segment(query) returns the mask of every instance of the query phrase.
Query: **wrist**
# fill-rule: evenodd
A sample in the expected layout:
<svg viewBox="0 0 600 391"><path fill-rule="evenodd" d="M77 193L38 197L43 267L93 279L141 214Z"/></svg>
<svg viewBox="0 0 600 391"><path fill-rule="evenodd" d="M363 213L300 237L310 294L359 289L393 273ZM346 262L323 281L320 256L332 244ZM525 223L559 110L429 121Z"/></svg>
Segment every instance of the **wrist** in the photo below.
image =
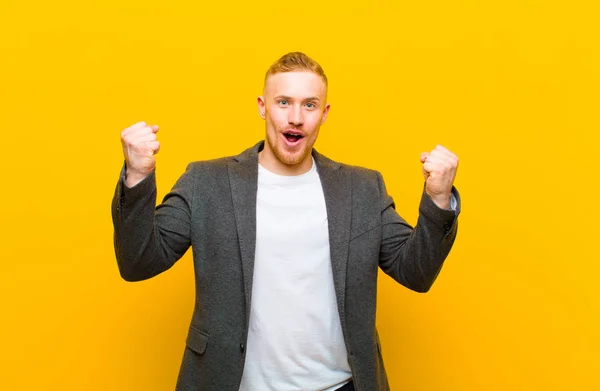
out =
<svg viewBox="0 0 600 391"><path fill-rule="evenodd" d="M446 194L433 194L433 195L428 193L428 194L431 199L439 208L444 209L450 209L451 203L451 195L450 193Z"/></svg>
<svg viewBox="0 0 600 391"><path fill-rule="evenodd" d="M142 172L128 168L126 168L125 177L125 184L128 188L132 188L133 187L146 178L152 171L146 172Z"/></svg>

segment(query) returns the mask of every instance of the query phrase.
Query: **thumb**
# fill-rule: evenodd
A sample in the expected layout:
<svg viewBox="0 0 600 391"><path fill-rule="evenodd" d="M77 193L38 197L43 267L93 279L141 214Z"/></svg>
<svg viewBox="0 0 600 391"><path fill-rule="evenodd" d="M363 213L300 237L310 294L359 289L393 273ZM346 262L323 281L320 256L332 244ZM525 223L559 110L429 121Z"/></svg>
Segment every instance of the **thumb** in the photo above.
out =
<svg viewBox="0 0 600 391"><path fill-rule="evenodd" d="M425 163L425 162L429 156L429 153L425 152L424 152L422 153L421 154L420 159L421 163Z"/></svg>
<svg viewBox="0 0 600 391"><path fill-rule="evenodd" d="M157 133L159 130L159 126L157 125L153 125L150 127L153 133Z"/></svg>

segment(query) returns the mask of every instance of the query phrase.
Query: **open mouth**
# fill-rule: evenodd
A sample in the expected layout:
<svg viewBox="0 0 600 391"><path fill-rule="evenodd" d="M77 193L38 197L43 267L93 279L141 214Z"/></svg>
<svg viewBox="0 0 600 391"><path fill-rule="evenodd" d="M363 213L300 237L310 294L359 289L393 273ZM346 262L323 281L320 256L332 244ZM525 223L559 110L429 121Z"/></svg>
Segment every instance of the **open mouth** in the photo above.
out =
<svg viewBox="0 0 600 391"><path fill-rule="evenodd" d="M300 133L292 131L288 131L283 133L284 138L291 144L295 144L305 137Z"/></svg>

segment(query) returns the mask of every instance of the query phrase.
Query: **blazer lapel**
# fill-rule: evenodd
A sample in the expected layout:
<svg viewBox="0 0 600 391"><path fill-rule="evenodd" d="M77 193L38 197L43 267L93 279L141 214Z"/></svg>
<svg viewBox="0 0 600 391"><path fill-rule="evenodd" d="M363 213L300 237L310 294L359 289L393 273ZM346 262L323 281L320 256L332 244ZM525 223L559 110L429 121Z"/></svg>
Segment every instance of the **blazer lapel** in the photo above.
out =
<svg viewBox="0 0 600 391"><path fill-rule="evenodd" d="M256 210L258 167L258 153L262 148L264 142L261 142L236 157L228 165L228 169L233 202L233 206L240 248L246 306L246 325L249 321L255 254L256 234Z"/></svg>
<svg viewBox="0 0 600 391"><path fill-rule="evenodd" d="M338 309L342 326L345 330L345 296L346 274L348 255L348 245L350 236L351 216L351 178L348 170L343 170L341 165L327 158L313 150L313 156L315 160L324 192L328 221L331 263Z"/></svg>

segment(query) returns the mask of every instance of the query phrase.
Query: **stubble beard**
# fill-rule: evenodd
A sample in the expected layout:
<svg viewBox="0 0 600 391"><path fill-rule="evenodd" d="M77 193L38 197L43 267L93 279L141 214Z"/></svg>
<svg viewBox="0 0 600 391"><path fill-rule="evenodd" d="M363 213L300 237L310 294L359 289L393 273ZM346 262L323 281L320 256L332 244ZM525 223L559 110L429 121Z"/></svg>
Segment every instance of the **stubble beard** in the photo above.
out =
<svg viewBox="0 0 600 391"><path fill-rule="evenodd" d="M298 164L305 160L310 154L312 149L312 145L304 144L301 150L294 153L286 153L287 149L285 143L276 143L281 140L276 140L276 142L272 142L271 138L267 136L267 141L271 150L277 159L277 160L286 165L291 166ZM276 138L279 134L277 132Z"/></svg>

